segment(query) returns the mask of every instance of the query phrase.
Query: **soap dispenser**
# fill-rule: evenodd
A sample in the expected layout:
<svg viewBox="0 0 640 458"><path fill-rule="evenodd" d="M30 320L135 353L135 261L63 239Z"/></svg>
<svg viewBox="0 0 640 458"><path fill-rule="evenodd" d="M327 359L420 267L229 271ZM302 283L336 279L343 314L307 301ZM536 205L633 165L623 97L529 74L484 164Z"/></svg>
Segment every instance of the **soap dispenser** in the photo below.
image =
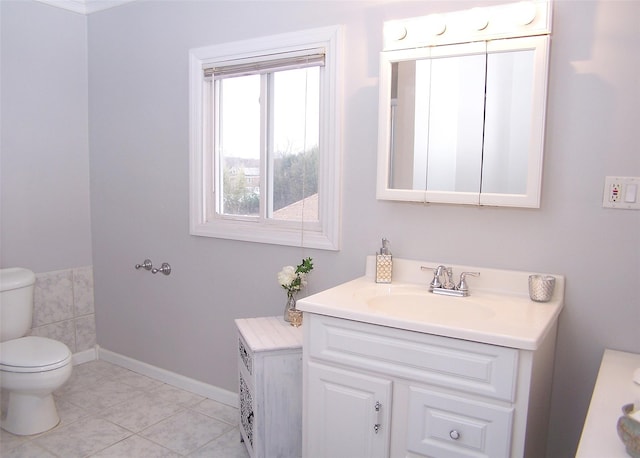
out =
<svg viewBox="0 0 640 458"><path fill-rule="evenodd" d="M376 275L375 279L376 283L391 283L392 279L392 270L393 264L392 259L392 255L389 249L389 240L383 238L381 247L378 254L376 254Z"/></svg>

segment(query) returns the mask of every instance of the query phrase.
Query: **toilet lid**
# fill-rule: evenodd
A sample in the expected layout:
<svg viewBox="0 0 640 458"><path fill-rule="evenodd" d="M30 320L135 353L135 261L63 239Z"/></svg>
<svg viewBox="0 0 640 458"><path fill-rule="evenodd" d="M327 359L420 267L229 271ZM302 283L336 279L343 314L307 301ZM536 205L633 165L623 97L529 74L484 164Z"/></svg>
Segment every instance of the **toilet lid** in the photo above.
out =
<svg viewBox="0 0 640 458"><path fill-rule="evenodd" d="M56 369L69 363L72 355L68 347L61 342L47 338L35 336L28 336L17 339L7 341L0 343L0 370L15 372L42 372Z"/></svg>

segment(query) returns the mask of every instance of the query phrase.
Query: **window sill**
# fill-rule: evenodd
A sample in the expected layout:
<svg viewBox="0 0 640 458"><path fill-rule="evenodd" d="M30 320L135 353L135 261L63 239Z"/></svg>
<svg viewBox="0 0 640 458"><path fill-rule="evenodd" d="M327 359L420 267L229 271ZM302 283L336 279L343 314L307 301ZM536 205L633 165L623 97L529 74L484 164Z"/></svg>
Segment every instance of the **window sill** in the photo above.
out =
<svg viewBox="0 0 640 458"><path fill-rule="evenodd" d="M191 235L269 244L310 248L335 251L339 250L337 230L331 231L300 230L299 228L286 228L279 226L260 225L251 222L229 221L217 221L213 223L208 222L192 223L190 230Z"/></svg>

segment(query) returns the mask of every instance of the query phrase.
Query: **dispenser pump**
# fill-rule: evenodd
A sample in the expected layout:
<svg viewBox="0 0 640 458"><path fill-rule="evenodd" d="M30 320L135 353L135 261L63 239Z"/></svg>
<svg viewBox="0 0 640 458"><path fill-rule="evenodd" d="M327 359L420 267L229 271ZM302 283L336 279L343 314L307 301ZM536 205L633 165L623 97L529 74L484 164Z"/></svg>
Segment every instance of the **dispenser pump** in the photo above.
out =
<svg viewBox="0 0 640 458"><path fill-rule="evenodd" d="M391 253L389 249L389 240L385 238L383 238L382 241L382 245L380 249L380 254L383 255L391 255Z"/></svg>
<svg viewBox="0 0 640 458"><path fill-rule="evenodd" d="M376 276L375 281L378 283L391 283L392 279L392 269L393 265L391 253L389 249L389 240L383 237L382 241L382 245L379 251L379 254L376 254Z"/></svg>

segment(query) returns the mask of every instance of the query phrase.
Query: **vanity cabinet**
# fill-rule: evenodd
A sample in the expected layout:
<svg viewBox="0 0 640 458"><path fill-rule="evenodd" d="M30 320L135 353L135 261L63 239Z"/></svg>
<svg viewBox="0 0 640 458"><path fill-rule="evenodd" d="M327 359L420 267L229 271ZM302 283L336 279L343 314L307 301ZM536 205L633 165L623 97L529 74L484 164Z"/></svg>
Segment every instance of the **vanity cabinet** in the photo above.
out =
<svg viewBox="0 0 640 458"><path fill-rule="evenodd" d="M545 455L546 437L555 334L555 326L535 351L525 350L440 336L307 312L305 316L303 356L304 366L303 456L310 458L365 457L538 457Z"/></svg>
<svg viewBox="0 0 640 458"><path fill-rule="evenodd" d="M302 432L301 428L302 396L302 329L291 326L280 317L261 317L235 320L238 332L238 358L240 413L240 431L251 458L289 458L300 457L302 452Z"/></svg>

